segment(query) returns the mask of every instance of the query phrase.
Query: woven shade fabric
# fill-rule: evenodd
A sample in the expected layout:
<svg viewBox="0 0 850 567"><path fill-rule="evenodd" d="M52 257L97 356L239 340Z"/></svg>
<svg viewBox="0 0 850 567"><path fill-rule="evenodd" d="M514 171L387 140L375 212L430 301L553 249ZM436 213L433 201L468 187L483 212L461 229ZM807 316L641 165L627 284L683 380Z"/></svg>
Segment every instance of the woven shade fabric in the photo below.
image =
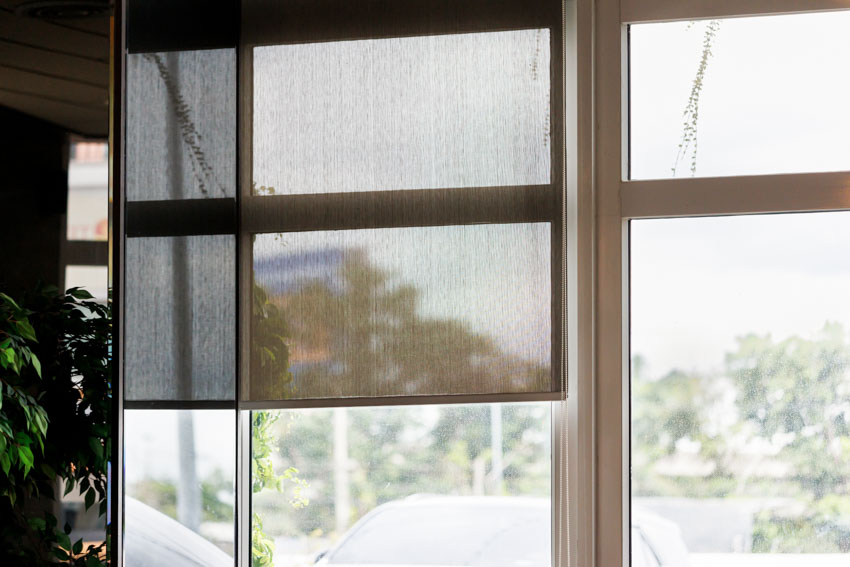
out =
<svg viewBox="0 0 850 567"><path fill-rule="evenodd" d="M126 199L130 201L235 197L236 137L236 55L233 49L133 54L127 56Z"/></svg>
<svg viewBox="0 0 850 567"><path fill-rule="evenodd" d="M551 392L550 225L543 223L289 233L256 235L253 247L254 306L250 392L252 399L287 399L535 392ZM288 347L288 365L283 364L278 350L273 359L263 350L283 336Z"/></svg>
<svg viewBox="0 0 850 567"><path fill-rule="evenodd" d="M226 235L161 238L131 238L126 242L125 325L125 398L129 400L233 400L235 395L235 347L234 332L235 310L235 237Z"/></svg>
<svg viewBox="0 0 850 567"><path fill-rule="evenodd" d="M253 173L256 194L288 194L548 184L550 180L549 32L546 28L528 30L267 46L253 48Z"/></svg>

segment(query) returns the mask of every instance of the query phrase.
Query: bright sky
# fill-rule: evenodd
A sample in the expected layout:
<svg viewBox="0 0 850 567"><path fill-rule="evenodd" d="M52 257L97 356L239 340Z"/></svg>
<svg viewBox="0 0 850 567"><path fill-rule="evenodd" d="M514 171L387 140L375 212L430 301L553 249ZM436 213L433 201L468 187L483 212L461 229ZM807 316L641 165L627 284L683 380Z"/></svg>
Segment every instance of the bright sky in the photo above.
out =
<svg viewBox="0 0 850 567"><path fill-rule="evenodd" d="M831 213L706 219L638 221L632 223L632 348L648 360L651 374L660 375L674 368L709 370L722 368L723 355L735 347L735 337L750 332L771 333L777 340L794 334L810 336L828 320L841 322L850 330L850 213ZM722 20L706 70L699 110L697 176L850 170L850 77L845 66L850 57L850 12L834 13ZM632 178L670 178L683 128L682 115L700 59L706 22L632 26L631 55ZM678 167L677 176L690 176L688 157Z"/></svg>
<svg viewBox="0 0 850 567"><path fill-rule="evenodd" d="M699 147L697 176L849 170L850 162L850 76L845 69L850 55L850 11L816 14L722 20L707 65L699 108L698 141ZM700 60L706 22L633 25L630 32L631 75L631 177L645 179L670 177L683 129L683 113ZM677 176L690 176L688 159L678 167Z"/></svg>
<svg viewBox="0 0 850 567"><path fill-rule="evenodd" d="M672 369L711 371L722 368L725 353L735 349L735 337L753 332L781 339L795 334L808 337L822 328L826 321L837 321L850 329L850 212L831 213L638 221L632 222L631 336L633 353L646 357L651 375L660 375Z"/></svg>

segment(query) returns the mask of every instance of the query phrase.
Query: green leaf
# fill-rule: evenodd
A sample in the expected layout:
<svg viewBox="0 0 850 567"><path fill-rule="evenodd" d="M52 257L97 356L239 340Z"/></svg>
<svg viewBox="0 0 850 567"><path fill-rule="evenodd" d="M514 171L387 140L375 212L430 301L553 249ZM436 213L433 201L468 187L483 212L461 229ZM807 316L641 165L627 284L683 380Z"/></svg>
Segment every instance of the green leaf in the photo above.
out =
<svg viewBox="0 0 850 567"><path fill-rule="evenodd" d="M65 481L65 488L64 495L68 495L73 489L75 484L73 478L67 478Z"/></svg>
<svg viewBox="0 0 850 567"><path fill-rule="evenodd" d="M17 330L23 338L36 342L37 342L35 332L32 326L28 320L24 319L16 322L15 326Z"/></svg>
<svg viewBox="0 0 850 567"><path fill-rule="evenodd" d="M21 309L17 303L9 296L4 293L0 292L0 297L13 306L16 310L20 311Z"/></svg>
<svg viewBox="0 0 850 567"><path fill-rule="evenodd" d="M103 564L100 561L95 555L90 555L86 557L85 563L85 567L102 567Z"/></svg>
<svg viewBox="0 0 850 567"><path fill-rule="evenodd" d="M9 453L3 453L0 457L0 466L7 477L10 471L11 463L10 457Z"/></svg>
<svg viewBox="0 0 850 567"><path fill-rule="evenodd" d="M89 299L93 299L93 296L89 292L84 289L75 287L68 290L67 294L77 299L84 300Z"/></svg>
<svg viewBox="0 0 850 567"><path fill-rule="evenodd" d="M50 478L52 478L56 477L56 473L54 469L49 464L45 463L41 463L40 468L43 473Z"/></svg>
<svg viewBox="0 0 850 567"><path fill-rule="evenodd" d="M27 520L29 526L36 530L40 530L42 531L46 529L46 521L42 518L31 518Z"/></svg>
<svg viewBox="0 0 850 567"><path fill-rule="evenodd" d="M0 435L0 455L6 454L5 453L7 446L7 439L5 435Z"/></svg>
<svg viewBox="0 0 850 567"><path fill-rule="evenodd" d="M103 457L103 446L99 438L89 437L89 445L96 456L100 459Z"/></svg>
<svg viewBox="0 0 850 567"><path fill-rule="evenodd" d="M48 419L45 412L41 408L36 408L34 412L33 417L42 436L46 437L48 428Z"/></svg>
<svg viewBox="0 0 850 567"><path fill-rule="evenodd" d="M33 353L31 356L31 362L33 366L39 377L42 377L41 363L40 362L36 355Z"/></svg>
<svg viewBox="0 0 850 567"><path fill-rule="evenodd" d="M21 462L24 466L24 477L26 477L29 471L33 466L33 456L32 452L29 447L25 446L19 446L18 449L19 458Z"/></svg>
<svg viewBox="0 0 850 567"><path fill-rule="evenodd" d="M72 546L70 539L67 533L61 532L57 532L57 539L58 543L62 548L66 550L70 550Z"/></svg>
<svg viewBox="0 0 850 567"><path fill-rule="evenodd" d="M72 552L75 555L81 553L83 547L83 543L82 539L78 539L73 545Z"/></svg>
<svg viewBox="0 0 850 567"><path fill-rule="evenodd" d="M85 507L87 511L93 504L95 500L95 492L92 488L90 490L86 492L85 499Z"/></svg>

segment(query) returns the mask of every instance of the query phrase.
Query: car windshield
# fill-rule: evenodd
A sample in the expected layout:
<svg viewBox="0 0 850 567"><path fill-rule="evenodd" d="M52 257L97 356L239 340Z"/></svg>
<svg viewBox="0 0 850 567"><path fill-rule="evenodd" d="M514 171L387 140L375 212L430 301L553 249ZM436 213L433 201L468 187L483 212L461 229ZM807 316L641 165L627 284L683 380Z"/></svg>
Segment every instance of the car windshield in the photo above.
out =
<svg viewBox="0 0 850 567"><path fill-rule="evenodd" d="M549 567L551 562L550 507L545 501L539 505L526 503L519 505L484 503L460 506L439 503L429 504L419 503L386 508L365 519L329 558L329 563L340 564L454 565L498 567Z"/></svg>

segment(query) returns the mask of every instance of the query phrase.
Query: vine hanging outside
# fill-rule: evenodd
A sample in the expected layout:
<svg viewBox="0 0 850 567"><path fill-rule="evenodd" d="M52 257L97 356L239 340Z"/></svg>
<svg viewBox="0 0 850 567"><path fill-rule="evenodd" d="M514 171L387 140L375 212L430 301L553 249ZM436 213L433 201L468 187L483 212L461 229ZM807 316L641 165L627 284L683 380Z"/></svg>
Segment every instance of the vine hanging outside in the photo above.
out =
<svg viewBox="0 0 850 567"><path fill-rule="evenodd" d="M701 56L692 85L691 90L683 115L684 120L682 138L679 144L675 161L671 171L675 178L680 163L690 156L690 171L691 177L696 176L698 148L698 137L699 106L709 59L714 55L712 51L717 33L721 24L720 20L712 20L707 23L704 33ZM689 29L696 23L691 22Z"/></svg>

